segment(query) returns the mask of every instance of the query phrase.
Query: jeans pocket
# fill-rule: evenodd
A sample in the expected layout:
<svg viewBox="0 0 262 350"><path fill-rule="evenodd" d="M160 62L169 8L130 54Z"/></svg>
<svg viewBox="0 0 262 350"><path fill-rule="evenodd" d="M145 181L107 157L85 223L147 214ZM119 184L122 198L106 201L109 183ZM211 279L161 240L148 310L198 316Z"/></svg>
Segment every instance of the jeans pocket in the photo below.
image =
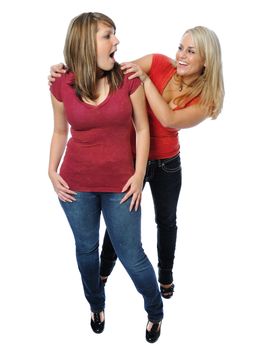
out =
<svg viewBox="0 0 262 350"><path fill-rule="evenodd" d="M181 171L181 164L180 157L178 154L177 156L167 159L165 159L162 163L162 169L167 173L175 173L179 171Z"/></svg>
<svg viewBox="0 0 262 350"><path fill-rule="evenodd" d="M155 168L154 164L148 163L146 170L146 172L144 180L144 184L152 179L154 175L154 166Z"/></svg>

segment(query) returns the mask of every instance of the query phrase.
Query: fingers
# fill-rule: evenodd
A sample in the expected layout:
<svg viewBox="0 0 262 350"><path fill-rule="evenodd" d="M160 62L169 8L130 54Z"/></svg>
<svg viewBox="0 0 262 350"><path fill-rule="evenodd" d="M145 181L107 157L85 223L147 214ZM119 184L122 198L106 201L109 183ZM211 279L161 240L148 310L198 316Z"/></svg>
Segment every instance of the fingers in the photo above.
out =
<svg viewBox="0 0 262 350"><path fill-rule="evenodd" d="M135 78L139 78L144 83L148 76L147 75L141 68L139 65L132 63L123 63L121 66L121 68L124 72L124 74L130 74L130 76L128 76L129 81L130 80Z"/></svg>
<svg viewBox="0 0 262 350"><path fill-rule="evenodd" d="M133 193L131 190L127 192L120 202L120 204L124 203Z"/></svg>
<svg viewBox="0 0 262 350"><path fill-rule="evenodd" d="M122 189L121 193L122 192L126 192L130 186L131 184L131 179L129 179Z"/></svg>
<svg viewBox="0 0 262 350"><path fill-rule="evenodd" d="M59 175L55 184L54 183L54 188L59 198L60 199L65 202L71 202L76 201L75 195L78 194L74 191L70 190L68 185L64 179L60 176Z"/></svg>
<svg viewBox="0 0 262 350"><path fill-rule="evenodd" d="M55 65L51 66L50 71L50 75L48 77L48 85L51 86L52 84L56 79L56 78L61 77L61 75L67 72L67 70L63 64L64 63L62 63Z"/></svg>
<svg viewBox="0 0 262 350"><path fill-rule="evenodd" d="M61 190L57 192L57 194L60 200L62 200L64 202L71 202L71 203L77 200L76 199L76 198L69 194L69 193L62 190Z"/></svg>
<svg viewBox="0 0 262 350"><path fill-rule="evenodd" d="M137 193L133 194L129 209L129 211L132 211L134 208L136 212L137 211L139 207L141 200L141 196L142 196L141 192L139 193Z"/></svg>
<svg viewBox="0 0 262 350"><path fill-rule="evenodd" d="M48 77L48 84L50 87L55 80L55 78L53 78L50 74Z"/></svg>
<svg viewBox="0 0 262 350"><path fill-rule="evenodd" d="M129 190L125 195L120 202L120 204L124 203L126 201L132 196L131 203L130 201L129 211L132 211L134 208L136 212L137 211L139 207L141 201L142 193L141 191L133 192L135 191Z"/></svg>
<svg viewBox="0 0 262 350"><path fill-rule="evenodd" d="M71 202L76 201L75 195L77 194L77 193L71 190L67 187L63 186L65 185L59 184L55 189L58 196L62 201L67 202Z"/></svg>
<svg viewBox="0 0 262 350"><path fill-rule="evenodd" d="M122 63L121 64L121 69L123 70L134 67L138 67L137 66L135 63L129 62L124 62Z"/></svg>
<svg viewBox="0 0 262 350"><path fill-rule="evenodd" d="M137 77L140 78L140 74L141 73L137 72L133 74L128 77L129 81L130 80Z"/></svg>
<svg viewBox="0 0 262 350"><path fill-rule="evenodd" d="M132 176L123 187L122 192L126 192L120 203L121 204L125 202L132 196L130 203L129 209L131 212L134 208L136 212L137 211L139 207L141 201L142 191L142 182L134 176Z"/></svg>
<svg viewBox="0 0 262 350"><path fill-rule="evenodd" d="M60 183L61 184L69 190L69 186L65 180L59 175L58 176L58 180Z"/></svg>
<svg viewBox="0 0 262 350"><path fill-rule="evenodd" d="M61 71L61 73L56 71L52 71L51 73L51 77L55 78L60 77L61 77L62 73Z"/></svg>
<svg viewBox="0 0 262 350"><path fill-rule="evenodd" d="M66 73L67 70L66 69L63 64L64 63L62 63L55 65L51 66L50 71L51 75L55 77L58 77L62 75L60 74Z"/></svg>
<svg viewBox="0 0 262 350"><path fill-rule="evenodd" d="M136 73L137 74L139 70L138 66L134 64L130 63L123 63L121 66L121 68L124 72L124 74L132 73ZM128 78L132 79L132 77L136 77L135 76L135 75L133 76L133 75Z"/></svg>

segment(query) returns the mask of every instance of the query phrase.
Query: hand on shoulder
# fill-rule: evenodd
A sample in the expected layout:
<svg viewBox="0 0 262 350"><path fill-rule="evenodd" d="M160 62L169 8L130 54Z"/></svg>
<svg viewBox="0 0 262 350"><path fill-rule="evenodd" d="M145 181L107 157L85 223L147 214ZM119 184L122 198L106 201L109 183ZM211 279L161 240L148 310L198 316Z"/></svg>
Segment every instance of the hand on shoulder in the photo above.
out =
<svg viewBox="0 0 262 350"><path fill-rule="evenodd" d="M61 77L61 75L67 72L67 68L66 67L63 63L58 63L60 64L53 65L51 66L50 71L50 75L48 77L48 83L50 87L54 81L55 81L57 77Z"/></svg>

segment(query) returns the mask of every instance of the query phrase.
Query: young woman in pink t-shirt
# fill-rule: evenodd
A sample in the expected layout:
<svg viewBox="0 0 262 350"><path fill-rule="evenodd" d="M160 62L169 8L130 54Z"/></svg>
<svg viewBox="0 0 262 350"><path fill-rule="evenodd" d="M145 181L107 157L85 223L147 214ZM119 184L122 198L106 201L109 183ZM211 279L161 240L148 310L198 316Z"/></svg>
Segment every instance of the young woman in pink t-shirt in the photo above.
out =
<svg viewBox="0 0 262 350"><path fill-rule="evenodd" d="M65 59L68 69L67 73L57 79L50 88L54 113L54 130L50 149L49 176L74 234L78 267L80 272L85 296L91 307L91 328L96 333L103 333L105 322L105 300L104 285L100 279L99 246L99 229L100 217L102 213L115 251L134 283L138 291L144 297L144 306L148 316L148 322L146 328L146 341L153 343L160 337L161 321L163 317L163 305L154 270L142 247L140 230L141 222L140 202L149 149L149 129L143 88L139 79L130 80L122 72L114 57L119 42L115 35L115 25L111 19L102 13L82 13L72 20L68 29L64 50ZM136 158L135 163L129 137L134 123L136 132ZM71 128L71 136L67 142L68 124ZM133 333L127 330L127 340Z"/></svg>

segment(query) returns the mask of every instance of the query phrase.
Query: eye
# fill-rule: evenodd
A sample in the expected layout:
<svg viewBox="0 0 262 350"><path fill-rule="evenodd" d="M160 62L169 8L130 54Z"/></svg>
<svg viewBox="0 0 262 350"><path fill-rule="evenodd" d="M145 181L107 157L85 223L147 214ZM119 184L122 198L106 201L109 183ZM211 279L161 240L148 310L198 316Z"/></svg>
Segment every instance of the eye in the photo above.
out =
<svg viewBox="0 0 262 350"><path fill-rule="evenodd" d="M182 49L181 45L179 46L178 47L178 51L181 51Z"/></svg>
<svg viewBox="0 0 262 350"><path fill-rule="evenodd" d="M188 49L188 53L195 54L195 51L191 49Z"/></svg>

